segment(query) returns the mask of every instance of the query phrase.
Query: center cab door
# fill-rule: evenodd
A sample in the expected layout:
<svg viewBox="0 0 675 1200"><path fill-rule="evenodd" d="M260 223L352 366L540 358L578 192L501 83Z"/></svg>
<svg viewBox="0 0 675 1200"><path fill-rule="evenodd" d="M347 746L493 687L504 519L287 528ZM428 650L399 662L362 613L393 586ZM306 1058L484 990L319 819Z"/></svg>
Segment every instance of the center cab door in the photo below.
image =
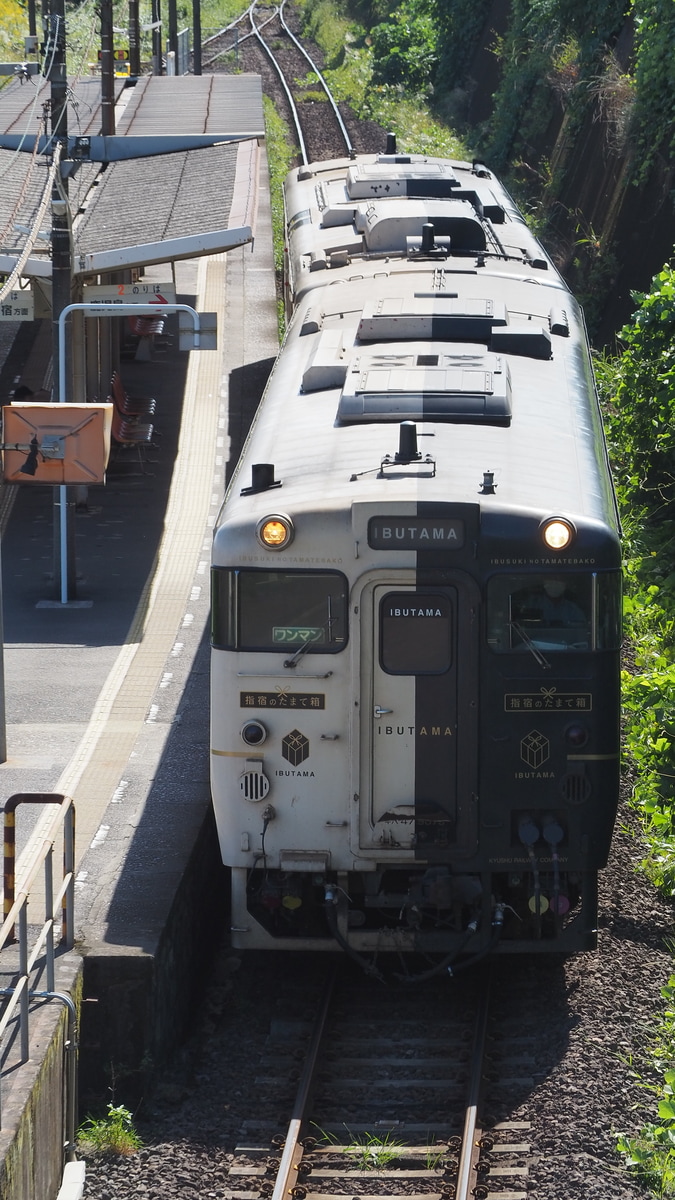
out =
<svg viewBox="0 0 675 1200"><path fill-rule="evenodd" d="M459 573L443 572L437 584L428 572L424 584L415 582L415 572L392 572L389 577L373 579L364 586L361 601L361 744L359 826L359 854L386 858L386 850L409 851L410 861L445 862L473 854L477 840L477 728L478 724L477 659L478 593L472 581Z"/></svg>

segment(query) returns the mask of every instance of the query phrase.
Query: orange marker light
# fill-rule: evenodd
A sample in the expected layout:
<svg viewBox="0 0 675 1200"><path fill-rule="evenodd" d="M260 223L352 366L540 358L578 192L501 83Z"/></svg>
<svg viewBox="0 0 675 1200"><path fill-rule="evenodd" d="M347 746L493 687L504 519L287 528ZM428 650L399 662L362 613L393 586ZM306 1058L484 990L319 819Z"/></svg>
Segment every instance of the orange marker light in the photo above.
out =
<svg viewBox="0 0 675 1200"><path fill-rule="evenodd" d="M289 518L279 515L272 515L263 519L259 524L257 530L258 539L265 548L272 549L282 549L289 545L293 536L293 525Z"/></svg>

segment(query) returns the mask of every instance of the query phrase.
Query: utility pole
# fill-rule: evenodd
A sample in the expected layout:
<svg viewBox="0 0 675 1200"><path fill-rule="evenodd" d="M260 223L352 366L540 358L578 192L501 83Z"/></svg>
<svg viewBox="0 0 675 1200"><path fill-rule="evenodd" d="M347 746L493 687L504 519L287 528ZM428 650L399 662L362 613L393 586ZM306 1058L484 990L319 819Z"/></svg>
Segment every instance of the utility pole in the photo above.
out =
<svg viewBox="0 0 675 1200"><path fill-rule="evenodd" d="M113 135L115 131L114 60L112 0L101 0L100 10L101 30L101 129L104 136Z"/></svg>
<svg viewBox="0 0 675 1200"><path fill-rule="evenodd" d="M174 63L176 63L178 46L178 27L177 0L168 0L168 29L167 52L173 52L174 58Z"/></svg>
<svg viewBox="0 0 675 1200"><path fill-rule="evenodd" d="M140 64L140 49L139 0L129 0L128 11L129 62L130 74L133 78L140 76L141 67Z"/></svg>
<svg viewBox="0 0 675 1200"><path fill-rule="evenodd" d="M161 15L161 5L160 0L152 0L152 50L153 74L158 76L162 75L162 38Z"/></svg>
<svg viewBox="0 0 675 1200"><path fill-rule="evenodd" d="M193 74L200 77L202 73L202 63L201 42L202 38L201 19L201 0L193 0Z"/></svg>
<svg viewBox="0 0 675 1200"><path fill-rule="evenodd" d="M72 274L67 172L64 167L68 146L65 0L51 0L45 61L49 64L52 151L60 144L61 155L52 190L52 355L54 379L59 380L61 368L60 358L59 319L62 310L71 303ZM57 590L59 578L58 564L62 555L59 549L65 542L70 570L66 597L60 598L71 600L75 598L73 512L67 501L67 490L65 486L55 488L54 512L55 552L54 575ZM58 396L62 402L66 397Z"/></svg>

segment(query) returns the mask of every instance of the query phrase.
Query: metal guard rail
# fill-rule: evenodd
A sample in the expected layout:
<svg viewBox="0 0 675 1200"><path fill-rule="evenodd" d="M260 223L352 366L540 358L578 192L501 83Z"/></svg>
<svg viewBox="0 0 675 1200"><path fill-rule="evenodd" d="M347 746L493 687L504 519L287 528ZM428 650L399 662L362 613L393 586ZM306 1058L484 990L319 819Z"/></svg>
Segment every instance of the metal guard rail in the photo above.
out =
<svg viewBox="0 0 675 1200"><path fill-rule="evenodd" d="M68 1160L74 1156L77 1033L75 1008L71 998L55 991L55 950L54 927L61 923L60 943L66 949L72 949L74 940L75 811L71 797L55 793L27 793L14 794L4 805L4 915L0 930L0 951L18 940L18 967L15 987L0 989L0 996L7 997L8 1002L0 1018L0 1045L10 1022L18 1011L22 1063L28 1061L30 1040L29 1009L30 999L58 999L68 1009L68 1029L66 1047L68 1054L65 1147ZM15 875L15 830L16 810L22 804L58 806L49 819L39 824L22 855L22 875L17 882ZM28 900L42 868L44 875L45 919L36 931L34 943L29 947ZM61 828L63 832L63 866L61 883L54 894L54 846ZM47 988L43 990L30 990L31 973L44 950ZM1 1100L0 1096L0 1128L2 1124ZM14 934L18 925L18 939Z"/></svg>

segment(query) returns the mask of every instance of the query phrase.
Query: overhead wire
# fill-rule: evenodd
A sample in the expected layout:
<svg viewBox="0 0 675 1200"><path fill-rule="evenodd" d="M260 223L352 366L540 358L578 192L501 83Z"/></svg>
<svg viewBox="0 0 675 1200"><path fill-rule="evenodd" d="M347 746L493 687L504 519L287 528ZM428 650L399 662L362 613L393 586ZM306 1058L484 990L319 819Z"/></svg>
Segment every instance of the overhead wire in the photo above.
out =
<svg viewBox="0 0 675 1200"><path fill-rule="evenodd" d="M66 106L41 149L41 154L53 156L45 188L25 246L21 250L14 269L0 290L0 299L4 298L12 289L20 277L22 269L35 245L55 183L62 198L66 203L69 228L72 237L72 211L67 192L63 186L59 169L64 147L59 140L59 127L67 118ZM0 234L0 245L11 229L25 197L38 161L41 139L46 133L46 111L49 105L48 101L43 103L44 111L34 138L30 162L11 213L4 228ZM86 22L86 28L90 31L88 39L79 48L79 61L74 78L68 86L67 97L80 129L78 106L73 87L82 77L82 65L87 60L96 35L94 22ZM60 23L66 21L60 14L52 14L50 26L46 32L48 60L44 63L39 78L50 79L57 50ZM35 87L35 97L27 118L22 141L31 136L30 126L40 99L40 89ZM0 179L10 172L19 154L24 153L21 142L0 172ZM96 0L83 4L78 14L81 20L84 10L91 8L95 13L97 9Z"/></svg>
<svg viewBox="0 0 675 1200"><path fill-rule="evenodd" d="M25 197L34 170L37 163L39 140L45 129L45 117L44 114L39 123L30 161L13 208L5 226L0 233L0 245L3 243L5 238L12 228L17 214Z"/></svg>
<svg viewBox="0 0 675 1200"><path fill-rule="evenodd" d="M61 143L57 143L55 147L46 187L39 207L29 233L27 243L21 252L11 273L0 289L0 303L13 290L21 275L24 267L35 244L49 203L51 199L52 190L59 171L62 149Z"/></svg>
<svg viewBox="0 0 675 1200"><path fill-rule="evenodd" d="M23 141L29 137L34 138L30 161L13 207L6 224L0 235L0 245L11 230L26 195L37 164L40 139L46 132L46 112L44 112L34 136L30 130L37 106L40 102L40 88L36 87L33 102L27 114L22 140L0 171L0 179L8 175L13 168L19 155L26 153L22 148ZM55 59L62 16L53 13L51 26L47 31L46 47L47 57L38 78L49 80ZM61 120L66 120L65 108L62 116L41 149L41 154L55 153ZM90 21L86 25L90 35L81 50L82 57L75 80L81 78L81 67L89 53L95 37L95 23ZM52 168L39 209L39 223L43 218L55 176ZM67 92L79 128L78 107L71 82ZM28 245L20 252L20 261L25 262L37 239L33 236ZM96 10L95 0L83 7ZM65 194L58 177L57 186L65 199ZM2 291L3 296L10 289L6 282ZM43 109L48 109L49 100L43 102ZM70 225L70 204L68 214Z"/></svg>
<svg viewBox="0 0 675 1200"><path fill-rule="evenodd" d="M40 100L40 88L34 87L35 94L31 108L27 115L26 126L23 135L22 140L30 136L30 131L29 126L34 117L36 109ZM11 169L15 161L19 154L25 153L22 149L22 143L17 147L13 152L9 160L5 166L0 172L0 179L4 177ZM44 78L42 72L38 78Z"/></svg>

